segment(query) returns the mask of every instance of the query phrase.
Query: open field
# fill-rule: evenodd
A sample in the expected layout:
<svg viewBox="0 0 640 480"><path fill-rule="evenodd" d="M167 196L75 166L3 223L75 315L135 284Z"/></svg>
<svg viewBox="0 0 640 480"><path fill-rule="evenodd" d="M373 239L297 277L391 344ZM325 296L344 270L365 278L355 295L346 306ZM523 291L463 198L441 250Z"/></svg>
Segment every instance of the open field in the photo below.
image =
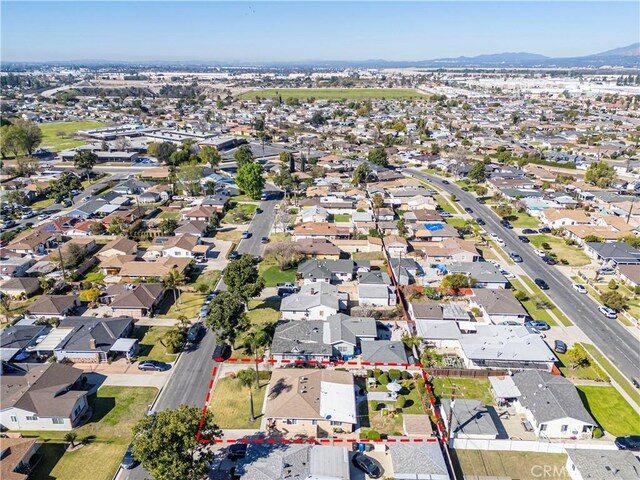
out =
<svg viewBox="0 0 640 480"><path fill-rule="evenodd" d="M270 98L280 95L285 102L288 98L299 98L301 101L312 97L316 99L329 100L339 100L390 99L425 99L428 97L412 89L386 89L342 88L284 89L272 89L254 90L241 94L238 98L242 100L252 100L257 97L266 98Z"/></svg>
<svg viewBox="0 0 640 480"><path fill-rule="evenodd" d="M506 451L462 450L463 449L451 450L454 468L458 473L458 478L481 478L485 477L494 478L530 479L539 477L555 480L564 480L570 478L565 469L567 454L552 454ZM552 472L544 474L542 472Z"/></svg>
<svg viewBox="0 0 640 480"><path fill-rule="evenodd" d="M54 151L58 151L76 147L87 143L87 140L77 139L73 139L73 135L76 131L101 127L105 125L101 122L87 121L77 121L73 122L59 122L47 123L39 125L43 135L41 147L47 149Z"/></svg>
<svg viewBox="0 0 640 480"><path fill-rule="evenodd" d="M581 266L588 265L590 261L589 257L581 250L574 246L566 245L563 239L548 235L540 234L542 235L531 235L528 237L532 245L533 245L538 249L542 249L542 244L546 242L551 248L550 252L556 254L558 261L563 259L567 261L569 266Z"/></svg>
<svg viewBox="0 0 640 480"><path fill-rule="evenodd" d="M29 478L39 480L63 479L68 480L85 480L89 471L91 479L104 480L111 480L131 439L133 426L144 415L157 392L156 388L130 387L101 387L96 394L89 397L89 402L93 410L93 415L87 424L75 430L78 435L77 441L87 438L87 444L77 451L65 453L63 436L68 432L23 432L23 436L38 436L43 443L37 453L43 457L36 469Z"/></svg>
<svg viewBox="0 0 640 480"><path fill-rule="evenodd" d="M576 386L578 392L584 404L587 409L602 428L613 436L621 436L631 434L637 434L640 430L640 416L613 386Z"/></svg>
<svg viewBox="0 0 640 480"><path fill-rule="evenodd" d="M250 419L249 389L240 385L237 379L229 377L225 377L218 380L215 385L211 401L213 407L215 422L221 429L246 429L253 428L258 429L260 425L260 420L265 393L267 389L266 381L261 381L261 388L257 389L253 388L253 402L256 419L253 423Z"/></svg>
<svg viewBox="0 0 640 480"><path fill-rule="evenodd" d="M600 353L595 346L588 344L581 344L585 349L602 367L605 371L614 381L618 383L625 392L640 406L640 394L626 378L613 366L609 360Z"/></svg>

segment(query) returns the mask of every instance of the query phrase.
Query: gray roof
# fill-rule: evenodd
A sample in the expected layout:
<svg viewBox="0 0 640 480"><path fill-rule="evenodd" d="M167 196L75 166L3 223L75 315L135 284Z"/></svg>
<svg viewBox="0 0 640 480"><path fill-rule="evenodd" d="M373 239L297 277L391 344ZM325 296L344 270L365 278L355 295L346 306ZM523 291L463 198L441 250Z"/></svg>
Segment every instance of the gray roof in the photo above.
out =
<svg viewBox="0 0 640 480"><path fill-rule="evenodd" d="M526 315L527 313L519 301L516 299L511 291L502 289L478 289L474 288L471 300L484 308L488 314Z"/></svg>
<svg viewBox="0 0 640 480"><path fill-rule="evenodd" d="M462 335L459 341L466 357L475 361L480 360L500 361L507 362L511 361L520 362L542 362L551 363L557 360L547 345L538 334L532 333L524 326L493 325L477 324L476 333Z"/></svg>
<svg viewBox="0 0 640 480"><path fill-rule="evenodd" d="M43 333L47 327L46 325L14 325L8 326L0 330L0 348L15 349L21 349L29 345L34 338Z"/></svg>
<svg viewBox="0 0 640 480"><path fill-rule="evenodd" d="M446 479L450 478L448 472L440 446L438 442L428 442L424 443L391 443L387 444L391 455L394 477L399 480L406 479L428 478L439 479Z"/></svg>
<svg viewBox="0 0 640 480"><path fill-rule="evenodd" d="M325 322L320 320L310 320L308 321L287 321L279 322L275 329L271 349L272 354L296 353L302 355L332 355L332 347L325 339L324 331L325 327Z"/></svg>
<svg viewBox="0 0 640 480"><path fill-rule="evenodd" d="M360 284L379 284L390 285L391 281L388 273L384 271L380 270L373 270L375 271L363 272L358 274L358 279Z"/></svg>
<svg viewBox="0 0 640 480"><path fill-rule="evenodd" d="M461 321L469 321L470 317L469 313L461 305L453 304L444 304L442 308L442 313L443 319Z"/></svg>
<svg viewBox="0 0 640 480"><path fill-rule="evenodd" d="M640 476L640 461L631 451L611 450L593 450L567 449L566 451L571 461L579 472L582 479L587 480L637 480Z"/></svg>
<svg viewBox="0 0 640 480"><path fill-rule="evenodd" d="M591 425L597 424L585 408L573 383L561 376L535 370L527 370L513 374L512 378L516 386L521 393L520 403L532 412L538 424L569 417Z"/></svg>
<svg viewBox="0 0 640 480"><path fill-rule="evenodd" d="M339 300L337 287L324 282L314 282L314 283L303 285L299 293L285 297L281 303L280 311L305 311L311 308L322 305L339 311Z"/></svg>
<svg viewBox="0 0 640 480"><path fill-rule="evenodd" d="M59 327L70 327L74 329L73 333L64 339L63 343L56 348L66 351L93 351L90 347L90 340L95 338L96 344L96 349L108 352L115 341L120 338L134 320L130 317L98 318L90 317L67 317L60 321Z"/></svg>
<svg viewBox="0 0 640 480"><path fill-rule="evenodd" d="M488 407L479 400L471 399L456 399L453 405L453 411L451 431L458 435L462 434L467 435L498 435L498 431ZM451 400L447 399L442 399L442 406L448 418L451 407Z"/></svg>
<svg viewBox="0 0 640 480"><path fill-rule="evenodd" d="M342 341L356 346L359 338L366 337L376 338L377 334L376 322L374 318L370 317L352 317L342 314L328 316L327 321L329 329L329 343L333 344Z"/></svg>
<svg viewBox="0 0 640 480"><path fill-rule="evenodd" d="M485 262L456 262L448 265L447 269L449 273L460 273L468 275L472 278L481 283L505 283L508 281L501 272L500 274L500 269L491 263Z"/></svg>
<svg viewBox="0 0 640 480"><path fill-rule="evenodd" d="M311 259L303 261L299 264L297 272L305 279L326 278L330 278L332 273L341 274L354 274L359 266L368 267L368 262L359 262L357 263L352 260L320 260Z"/></svg>
<svg viewBox="0 0 640 480"><path fill-rule="evenodd" d="M586 242L586 245L597 253L601 257L606 260L612 260L618 263L634 263L632 264L640 263L640 250L637 249L623 242L599 243L601 242Z"/></svg>
<svg viewBox="0 0 640 480"><path fill-rule="evenodd" d="M442 320L443 318L443 309L441 305L435 302L428 301L424 302L411 302L411 306L415 319Z"/></svg>
<svg viewBox="0 0 640 480"><path fill-rule="evenodd" d="M361 346L363 361L370 362L399 363L407 363L408 360L404 345L401 341L381 340L375 341L365 341L361 343Z"/></svg>

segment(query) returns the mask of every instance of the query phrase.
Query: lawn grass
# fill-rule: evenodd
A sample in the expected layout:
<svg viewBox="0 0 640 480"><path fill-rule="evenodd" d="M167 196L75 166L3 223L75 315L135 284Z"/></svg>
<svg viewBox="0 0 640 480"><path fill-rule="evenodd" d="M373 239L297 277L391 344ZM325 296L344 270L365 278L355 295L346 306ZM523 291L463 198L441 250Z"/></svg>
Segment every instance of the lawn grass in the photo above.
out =
<svg viewBox="0 0 640 480"><path fill-rule="evenodd" d="M524 212L515 212L510 215L510 222L513 227L520 228L538 228L541 222L535 217L531 216Z"/></svg>
<svg viewBox="0 0 640 480"><path fill-rule="evenodd" d="M241 100L253 100L257 97L268 98L279 96L285 101L290 98L297 98L303 101L311 97L320 100L348 100L371 99L425 99L428 97L412 89L389 89L359 88L313 88L309 89L303 88L279 88L277 89L263 89L246 92L237 96Z"/></svg>
<svg viewBox="0 0 640 480"><path fill-rule="evenodd" d="M189 319L194 319L198 317L200 309L204 303L206 296L198 292L180 292L177 303L174 303L173 298L173 294L168 291L158 310L165 313L158 314L156 318L167 318L174 319L181 315L185 316ZM168 310L166 305L170 305Z"/></svg>
<svg viewBox="0 0 640 480"><path fill-rule="evenodd" d="M254 203L236 203L232 208L228 210L226 214L223 218L221 223L230 224L246 224L250 223L252 217L258 205Z"/></svg>
<svg viewBox="0 0 640 480"><path fill-rule="evenodd" d="M535 303L530 297L532 296L524 287L518 280L513 279L509 281L516 290L523 291L528 295L527 299L521 302L524 307L532 318L544 321L553 326L557 325L556 321L553 319L546 309L542 309L537 307Z"/></svg>
<svg viewBox="0 0 640 480"><path fill-rule="evenodd" d="M538 235L530 235L528 237L532 245L539 249L542 249L542 244L546 242L551 248L550 252L556 254L558 261L563 259L567 261L569 266L581 266L588 265L590 261L589 257L582 251L576 247L572 246L566 244L563 239L548 235L540 234Z"/></svg>
<svg viewBox="0 0 640 480"><path fill-rule="evenodd" d="M83 281L88 282L100 283L104 280L105 276L103 273L101 273L98 267L94 267L94 268L87 272L84 277Z"/></svg>
<svg viewBox="0 0 640 480"><path fill-rule="evenodd" d="M332 216L334 222L350 222L351 218L351 215L347 214L336 214Z"/></svg>
<svg viewBox="0 0 640 480"><path fill-rule="evenodd" d="M218 230L215 235L215 238L219 240L233 242L237 243L241 240L242 232L234 228L232 229L222 231Z"/></svg>
<svg viewBox="0 0 640 480"><path fill-rule="evenodd" d="M41 209L46 208L54 204L55 203L55 199L51 198L46 198L41 200L40 200L33 203L29 206L33 209Z"/></svg>
<svg viewBox="0 0 640 480"><path fill-rule="evenodd" d="M279 318L279 310L281 301L280 298L274 297L264 300L258 299L250 300L248 303L248 310L247 315L252 324L259 324L276 322Z"/></svg>
<svg viewBox="0 0 640 480"><path fill-rule="evenodd" d="M80 130L92 129L104 126L102 122L88 121L75 121L71 122L59 122L47 123L39 125L41 131L43 136L41 147L53 151L58 151L76 147L85 144L89 141L85 139L77 139L73 138L73 134Z"/></svg>
<svg viewBox="0 0 640 480"><path fill-rule="evenodd" d="M568 378L584 380L589 380L601 382L608 382L609 378L606 374L593 360L581 344L575 344L573 348L581 349L589 358L590 365L586 367L577 367L573 369L570 368L570 361L567 354L562 354L554 351L554 354L558 357L559 361L558 367L564 376Z"/></svg>
<svg viewBox="0 0 640 480"><path fill-rule="evenodd" d="M169 363L175 361L177 355L168 353L165 348L160 342L162 338L172 327L163 327L155 326L151 327L143 326L137 326L134 330L134 335L139 341L140 350L137 359L141 361L152 359Z"/></svg>
<svg viewBox="0 0 640 480"><path fill-rule="evenodd" d="M442 209L446 212L453 214L457 214L459 213L450 202L441 195L436 195L435 194L434 199Z"/></svg>
<svg viewBox="0 0 640 480"><path fill-rule="evenodd" d="M549 305L551 306L551 311L557 316L561 323L565 326L569 326L574 325L555 305L529 277L523 276L521 278L528 287L534 292L536 296L543 300Z"/></svg>
<svg viewBox="0 0 640 480"><path fill-rule="evenodd" d="M605 371L639 406L640 404L640 393L633 386L611 363L596 347L590 344L583 343L582 345L585 349L602 367Z"/></svg>
<svg viewBox="0 0 640 480"><path fill-rule="evenodd" d="M566 472L565 466L567 458L567 454L555 454L509 451L490 451L482 450L450 449L454 468L458 478L509 478L518 479L547 478L555 480L566 480L571 478ZM542 472L554 472L546 475Z"/></svg>
<svg viewBox="0 0 640 480"><path fill-rule="evenodd" d="M211 270L206 272L201 273L197 278L193 286L198 290L200 289L200 285L206 285L210 292L214 290L220 278L222 272L219 270Z"/></svg>
<svg viewBox="0 0 640 480"><path fill-rule="evenodd" d="M625 310L629 314L636 319L640 318L640 298L635 297L634 293L625 286L618 283L618 287L616 291L627 298L627 306ZM598 304L602 304L600 298L601 294L611 291L608 287L608 282L604 283L597 283L593 285L588 285L587 288ZM619 313L617 320L630 327L636 326L635 324L625 316Z"/></svg>
<svg viewBox="0 0 640 480"><path fill-rule="evenodd" d="M441 398L449 398L453 390L453 385L455 385L456 396L466 399L476 399L480 400L486 404L491 405L495 404L494 400L491 394L489 381L485 378L464 378L440 377L433 379L434 395Z"/></svg>
<svg viewBox="0 0 640 480"><path fill-rule="evenodd" d="M178 220L180 217L180 212L166 211L161 211L157 216L157 218L162 219L171 219Z"/></svg>
<svg viewBox="0 0 640 480"><path fill-rule="evenodd" d="M250 422L249 389L240 385L237 379L229 377L225 377L216 381L210 403L213 407L215 422L221 429L246 429L253 428L258 429L260 425L260 417L262 413L262 408L267 387L265 384L261 383L261 388L257 389L253 388L253 398L254 412L257 418L254 422Z"/></svg>
<svg viewBox="0 0 640 480"><path fill-rule="evenodd" d="M278 283L295 282L297 269L293 268L282 271L279 266L271 262L262 261L259 266L259 273L264 278L266 287L275 287Z"/></svg>
<svg viewBox="0 0 640 480"><path fill-rule="evenodd" d="M446 218L445 221L448 224L454 227L464 228L468 226L469 222L469 220L462 218L457 218L453 217L451 218Z"/></svg>
<svg viewBox="0 0 640 480"><path fill-rule="evenodd" d="M636 434L640 429L640 416L613 386L586 386L580 385L576 387L581 398L585 406L600 426L611 435L620 436L631 434Z"/></svg>
<svg viewBox="0 0 640 480"><path fill-rule="evenodd" d="M87 437L92 440L75 452L66 453L64 449L64 435L68 432L22 432L24 436L38 436L43 443L37 453L43 458L29 478L33 480L49 480L53 479L82 480L87 479L87 472L91 472L90 478L101 480L111 480L132 437L132 428L144 415L157 392L156 388L144 387L101 387L96 394L89 397L89 402L93 410L92 418L87 424L75 430L78 435L78 441Z"/></svg>

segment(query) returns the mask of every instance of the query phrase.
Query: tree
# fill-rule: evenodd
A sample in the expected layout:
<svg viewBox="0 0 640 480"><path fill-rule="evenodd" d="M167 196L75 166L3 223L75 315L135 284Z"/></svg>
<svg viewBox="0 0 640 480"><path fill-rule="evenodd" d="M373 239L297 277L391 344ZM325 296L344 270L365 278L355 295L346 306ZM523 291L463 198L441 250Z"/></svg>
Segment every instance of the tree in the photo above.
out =
<svg viewBox="0 0 640 480"><path fill-rule="evenodd" d="M618 292L616 291L609 291L600 295L600 299L602 303L606 306L618 311L623 310L626 306L627 302L627 298Z"/></svg>
<svg viewBox="0 0 640 480"><path fill-rule="evenodd" d="M163 336L161 342L164 346L168 353L172 354L178 352L181 347L184 343L186 334L186 329L182 326L170 328Z"/></svg>
<svg viewBox="0 0 640 480"><path fill-rule="evenodd" d="M508 205L503 205L495 207L494 206L494 210L497 215L504 219L504 218L509 217L512 213L512 207Z"/></svg>
<svg viewBox="0 0 640 480"><path fill-rule="evenodd" d="M86 253L85 249L81 246L75 243L70 243L67 248L62 261L65 264L60 266L68 268L73 268L79 265L83 262L86 257Z"/></svg>
<svg viewBox="0 0 640 480"><path fill-rule="evenodd" d="M602 188L609 186L615 179L616 175L614 167L603 161L598 161L591 164L587 169L585 173L585 180Z"/></svg>
<svg viewBox="0 0 640 480"><path fill-rule="evenodd" d="M204 415L199 407L188 407L182 404L175 410L165 410L144 416L133 429L133 452L136 459L140 461L145 470L156 480L171 480L175 479L194 480L199 480L205 477L210 463L215 455L214 451L201 443L202 439L211 441L222 436L220 429L215 425L211 408Z"/></svg>
<svg viewBox="0 0 640 480"><path fill-rule="evenodd" d="M0 298L0 311L4 316L6 320L10 322L13 318L14 314L11 308L11 304L13 300L12 296L6 295L2 295Z"/></svg>
<svg viewBox="0 0 640 480"><path fill-rule="evenodd" d="M587 368L590 364L589 358L585 351L577 346L573 347L575 348L569 349L566 353L567 357L570 363L570 367L572 370L576 368Z"/></svg>
<svg viewBox="0 0 640 480"><path fill-rule="evenodd" d="M352 184L357 185L364 185L368 180L371 173L369 165L365 163L362 163L356 167L353 172L352 177Z"/></svg>
<svg viewBox="0 0 640 480"><path fill-rule="evenodd" d="M225 270L224 277L224 281L230 292L237 294L245 301L260 294L264 287L264 279L259 275L258 268L252 256L248 254L243 254L236 260L230 261Z"/></svg>
<svg viewBox="0 0 640 480"><path fill-rule="evenodd" d="M178 287L183 285L186 283L186 279L185 275L180 272L175 267L170 270L166 276L163 281L165 288L171 289L173 293L174 298L174 302L177 310L179 310L179 306L177 294Z"/></svg>
<svg viewBox="0 0 640 480"><path fill-rule="evenodd" d="M237 165L238 169L247 164L253 163L254 159L254 156L250 146L246 144L239 146L234 155L234 159Z"/></svg>
<svg viewBox="0 0 640 480"><path fill-rule="evenodd" d="M276 261L280 269L283 270L290 268L297 263L301 256L299 243L293 242L290 238L286 237L282 239L273 241L266 246L264 253L265 259L272 259Z"/></svg>
<svg viewBox="0 0 640 480"><path fill-rule="evenodd" d="M177 166L190 161L192 155L188 150L180 149L175 151L170 155L168 159L168 163L172 166Z"/></svg>
<svg viewBox="0 0 640 480"><path fill-rule="evenodd" d="M204 170L202 166L195 164L184 164L177 169L176 176L177 180L182 186L185 193L189 195L199 195L202 190L201 178L202 180Z"/></svg>
<svg viewBox="0 0 640 480"><path fill-rule="evenodd" d="M52 278L48 277L40 277L39 280L39 286L43 293L47 294L52 293L55 282L56 281Z"/></svg>
<svg viewBox="0 0 640 480"><path fill-rule="evenodd" d="M15 125L3 125L0 131L0 151L4 159L9 155L14 157L18 157L22 147L21 131L19 127Z"/></svg>
<svg viewBox="0 0 640 480"><path fill-rule="evenodd" d="M63 199L72 197L71 192L74 190L78 190L82 189L82 184L79 178L74 173L67 171L63 171L60 175L57 180L53 180L50 184L50 197L55 199L59 202Z"/></svg>
<svg viewBox="0 0 640 480"><path fill-rule="evenodd" d="M373 197L372 198L372 204L374 208L375 212L376 221L378 221L379 217L379 213L380 209L384 206L384 199L380 193L375 193Z"/></svg>
<svg viewBox="0 0 640 480"><path fill-rule="evenodd" d="M475 283L472 278L462 273L452 273L447 275L442 279L441 283L441 287L452 290L457 293L461 288L472 288Z"/></svg>
<svg viewBox="0 0 640 480"><path fill-rule="evenodd" d="M396 223L397 229L400 236L405 237L408 233L408 229L405 222L404 218L400 218Z"/></svg>
<svg viewBox="0 0 640 480"><path fill-rule="evenodd" d="M608 289L611 290L616 290L618 289L618 285L615 279L611 279L608 284Z"/></svg>
<svg viewBox="0 0 640 480"><path fill-rule="evenodd" d="M16 175L21 176L30 176L36 173L39 167L38 161L32 158L22 157L18 157L15 161L15 171Z"/></svg>
<svg viewBox="0 0 640 480"><path fill-rule="evenodd" d="M250 411L250 422L254 422L255 418L253 400L252 384L253 382L253 374L250 369L245 369L237 372L236 377L240 386L248 388L249 393Z"/></svg>
<svg viewBox="0 0 640 480"><path fill-rule="evenodd" d="M584 239L585 242L590 242L603 243L604 241L605 240L601 237L594 235L586 235Z"/></svg>
<svg viewBox="0 0 640 480"><path fill-rule="evenodd" d="M79 295L80 300L92 303L93 302L97 301L101 294L101 290L97 288L91 288L89 289L81 291Z"/></svg>
<svg viewBox="0 0 640 480"><path fill-rule="evenodd" d="M235 182L242 191L254 200L260 199L265 183L265 181L262 175L263 170L261 165L253 163L246 163L238 169L235 179Z"/></svg>
<svg viewBox="0 0 640 480"><path fill-rule="evenodd" d="M167 163L170 157L173 153L177 151L176 145L170 142L163 142L156 145L152 150L156 157L160 162Z"/></svg>
<svg viewBox="0 0 640 480"><path fill-rule="evenodd" d="M200 148L198 155L201 160L205 163L210 164L211 168L215 168L221 161L221 157L217 149L217 148L206 145Z"/></svg>
<svg viewBox="0 0 640 480"><path fill-rule="evenodd" d="M487 178L487 174L485 170L485 166L483 162L476 162L472 167L467 176L476 183L480 183L484 182Z"/></svg>
<svg viewBox="0 0 640 480"><path fill-rule="evenodd" d="M71 448L75 448L76 445L75 442L77 438L78 434L75 432L69 432L65 434L64 439L65 441L70 443Z"/></svg>
<svg viewBox="0 0 640 480"><path fill-rule="evenodd" d="M119 217L115 217L110 223L106 231L111 235L123 235L126 230L125 223L123 219Z"/></svg>
<svg viewBox="0 0 640 480"><path fill-rule="evenodd" d="M635 248L640 248L640 236L637 236L632 234L630 235L626 235L620 238L619 240Z"/></svg>
<svg viewBox="0 0 640 480"><path fill-rule="evenodd" d="M159 224L159 230L162 235L172 235L178 226L178 222L172 218L164 218Z"/></svg>
<svg viewBox="0 0 640 480"><path fill-rule="evenodd" d="M29 121L20 122L15 125L20 131L19 137L21 142L22 149L27 152L30 157L34 150L39 146L42 141L42 133L40 127Z"/></svg>
<svg viewBox="0 0 640 480"><path fill-rule="evenodd" d="M374 164L385 167L388 165L388 161L387 154L383 146L379 146L369 151L368 156L368 161Z"/></svg>
<svg viewBox="0 0 640 480"><path fill-rule="evenodd" d="M92 222L90 226L90 231L92 235L102 235L105 231L105 227L102 223L98 222Z"/></svg>
<svg viewBox="0 0 640 480"><path fill-rule="evenodd" d="M98 158L96 154L90 151L79 151L73 158L74 163L75 167L84 171L88 180L91 171L97 162Z"/></svg>
<svg viewBox="0 0 640 480"><path fill-rule="evenodd" d="M259 380L258 359L261 355L264 347L269 344L270 338L264 329L260 328L246 334L242 341L243 348L246 355L253 356L255 361L255 387L259 389Z"/></svg>
<svg viewBox="0 0 640 480"><path fill-rule="evenodd" d="M25 206L29 203L27 195L24 190L8 190L4 196L4 199L7 204L16 204L21 206Z"/></svg>
<svg viewBox="0 0 640 480"><path fill-rule="evenodd" d="M245 311L245 305L244 300L239 294L228 291L223 291L216 296L209 305L209 312L205 320L207 327L214 329L221 340L233 345L239 332L249 329L250 323Z"/></svg>
<svg viewBox="0 0 640 480"><path fill-rule="evenodd" d="M321 112L317 111L315 112L314 112L310 120L311 125L317 127L326 123L326 119L324 117Z"/></svg>

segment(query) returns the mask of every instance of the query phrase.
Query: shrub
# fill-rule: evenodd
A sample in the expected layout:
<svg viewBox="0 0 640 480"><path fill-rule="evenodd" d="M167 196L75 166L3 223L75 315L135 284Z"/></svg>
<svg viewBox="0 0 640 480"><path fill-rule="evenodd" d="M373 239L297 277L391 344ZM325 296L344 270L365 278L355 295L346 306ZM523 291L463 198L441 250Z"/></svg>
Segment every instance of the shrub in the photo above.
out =
<svg viewBox="0 0 640 480"><path fill-rule="evenodd" d="M567 265L569 264L568 260L567 260L563 258L564 259L560 259L559 262L563 265Z"/></svg>
<svg viewBox="0 0 640 480"><path fill-rule="evenodd" d="M387 385L389 382L389 377L386 373L382 373L378 378L377 381L382 385Z"/></svg>
<svg viewBox="0 0 640 480"><path fill-rule="evenodd" d="M385 404L381 402L379 403L377 403L376 406L375 410L378 411L383 410L385 408Z"/></svg>
<svg viewBox="0 0 640 480"><path fill-rule="evenodd" d="M402 408L404 407L406 403L406 398L403 396L401 395L397 397L396 403L396 407L398 408Z"/></svg>
<svg viewBox="0 0 640 480"><path fill-rule="evenodd" d="M423 378L419 378L416 382L416 387L419 393L424 393L426 390L426 383L424 379Z"/></svg>
<svg viewBox="0 0 640 480"><path fill-rule="evenodd" d="M528 297L525 291L517 290L514 293L514 297L518 300L522 302L522 301L526 301Z"/></svg>
<svg viewBox="0 0 640 480"><path fill-rule="evenodd" d="M388 373L389 378L393 381L398 380L400 379L401 373L398 369L390 369Z"/></svg>
<svg viewBox="0 0 640 480"><path fill-rule="evenodd" d="M367 377L370 378L374 378L374 371L372 370L367 370Z"/></svg>
<svg viewBox="0 0 640 480"><path fill-rule="evenodd" d="M408 380L412 378L412 375L407 371L405 370L401 372L401 378L404 380Z"/></svg>
<svg viewBox="0 0 640 480"><path fill-rule="evenodd" d="M600 427L596 427L593 431L593 438L597 439L601 438L604 434L603 430Z"/></svg>
<svg viewBox="0 0 640 480"><path fill-rule="evenodd" d="M370 430L367 434L367 438L370 440L379 440L381 437L380 433L374 430Z"/></svg>
<svg viewBox="0 0 640 480"><path fill-rule="evenodd" d="M639 295L640 295L640 285L638 285L634 287L634 294Z"/></svg>
<svg viewBox="0 0 640 480"><path fill-rule="evenodd" d="M373 377L377 380L378 380L381 374L381 370L377 368L376 367L373 371Z"/></svg>
<svg viewBox="0 0 640 480"><path fill-rule="evenodd" d="M541 247L545 250L550 250L551 248L550 244L547 242L543 242L541 245Z"/></svg>
<svg viewBox="0 0 640 480"><path fill-rule="evenodd" d="M608 289L611 290L615 290L619 287L618 286L616 282L615 279L611 279L608 284Z"/></svg>

